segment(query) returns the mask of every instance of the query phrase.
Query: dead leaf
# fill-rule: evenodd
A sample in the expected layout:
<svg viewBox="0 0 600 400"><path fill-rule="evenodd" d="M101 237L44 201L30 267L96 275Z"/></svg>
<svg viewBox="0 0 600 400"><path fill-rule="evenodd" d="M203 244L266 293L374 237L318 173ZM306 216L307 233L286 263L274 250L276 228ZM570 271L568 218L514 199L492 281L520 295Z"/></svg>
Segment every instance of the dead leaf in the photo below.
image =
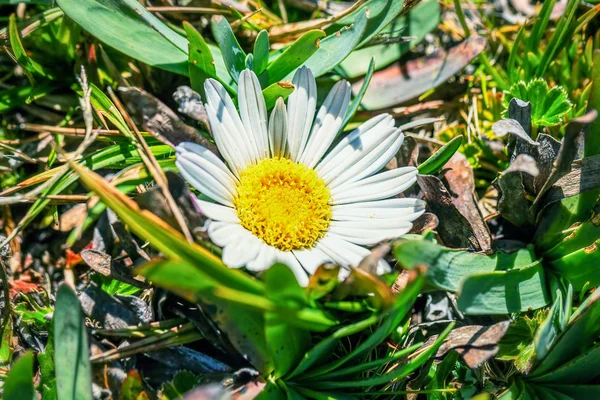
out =
<svg viewBox="0 0 600 400"><path fill-rule="evenodd" d="M168 107L158 99L146 92L138 88L132 87L127 88L121 87L119 90L134 118L140 122L146 130L159 140L173 148L183 142L193 142L201 145L212 151L213 153L218 154L216 146L207 139L197 130L181 121L179 117Z"/></svg>
<svg viewBox="0 0 600 400"><path fill-rule="evenodd" d="M425 92L442 84L465 67L485 48L486 40L480 36L474 35L447 51L441 50L431 56L409 61L401 65L395 64L385 69L374 73L372 79L361 104L368 110L387 108L400 104L417 97ZM351 86L355 95L363 85L363 80L359 80Z"/></svg>
<svg viewBox="0 0 600 400"><path fill-rule="evenodd" d="M527 197L527 193L524 183L524 175L529 175L531 182L539 173L536 162L530 155L520 154L493 184L499 190L498 209L502 217L517 227L527 226L533 223L529 211L530 202Z"/></svg>
<svg viewBox="0 0 600 400"><path fill-rule="evenodd" d="M457 351L470 368L475 368L479 366L484 362L492 357L498 352L499 348L498 343L506 332L511 322L507 320L490 326L484 326L474 325L457 328L450 333L446 340L437 351L436 358L442 358L448 351L453 350ZM427 344L434 341L436 337L428 338Z"/></svg>

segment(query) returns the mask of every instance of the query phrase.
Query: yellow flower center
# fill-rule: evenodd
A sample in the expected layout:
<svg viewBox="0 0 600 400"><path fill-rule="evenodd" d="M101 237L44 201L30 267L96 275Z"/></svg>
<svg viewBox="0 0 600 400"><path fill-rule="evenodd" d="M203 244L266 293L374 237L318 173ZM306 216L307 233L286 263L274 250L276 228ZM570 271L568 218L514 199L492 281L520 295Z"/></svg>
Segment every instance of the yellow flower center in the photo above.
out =
<svg viewBox="0 0 600 400"><path fill-rule="evenodd" d="M284 158L269 158L247 168L241 174L234 203L241 225L268 244L284 251L306 248L310 248L328 230L332 213L330 202L330 192L324 181L318 177L315 171L306 166Z"/></svg>

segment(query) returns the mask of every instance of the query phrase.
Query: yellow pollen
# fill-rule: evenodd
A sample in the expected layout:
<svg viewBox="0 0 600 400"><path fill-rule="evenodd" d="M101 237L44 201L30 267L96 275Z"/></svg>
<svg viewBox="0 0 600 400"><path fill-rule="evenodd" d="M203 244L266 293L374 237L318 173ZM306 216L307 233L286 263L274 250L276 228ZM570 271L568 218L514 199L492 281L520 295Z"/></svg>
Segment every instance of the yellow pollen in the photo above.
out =
<svg viewBox="0 0 600 400"><path fill-rule="evenodd" d="M322 237L329 227L332 214L330 202L330 191L324 182L313 169L284 158L269 158L249 167L241 173L234 202L241 225L268 244L281 250L287 251L312 247L317 240Z"/></svg>

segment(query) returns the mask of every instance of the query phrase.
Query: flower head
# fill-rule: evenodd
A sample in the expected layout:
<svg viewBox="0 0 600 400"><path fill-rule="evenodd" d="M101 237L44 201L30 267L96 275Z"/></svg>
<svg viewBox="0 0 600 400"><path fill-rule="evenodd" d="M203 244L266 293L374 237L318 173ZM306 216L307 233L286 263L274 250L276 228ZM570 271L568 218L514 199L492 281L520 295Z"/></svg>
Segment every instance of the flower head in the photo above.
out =
<svg viewBox="0 0 600 400"><path fill-rule="evenodd" d="M207 112L215 142L225 162L198 144L182 143L177 148L177 166L186 180L203 194L215 202L197 200L200 210L209 218L208 233L213 242L223 248L223 262L233 268L244 267L253 271L265 270L278 261L290 266L301 285L308 282L308 273L313 273L322 262L332 261L348 269L357 265L370 251L364 247L405 234L410 230L412 221L424 212L424 204L421 200L395 197L415 183L417 172L414 167L406 167L380 172L401 147L403 136L401 130L395 127L393 117L385 114L370 119L344 138L328 152L342 125L350 101L350 85L345 81L337 82L316 114L316 82L310 70L302 66L292 79L295 89L286 104L279 98L268 120L265 103L257 76L247 69L240 74L238 93L239 114L229 95L220 83L211 79L206 81ZM390 267L382 260L378 267L379 274L388 271Z"/></svg>

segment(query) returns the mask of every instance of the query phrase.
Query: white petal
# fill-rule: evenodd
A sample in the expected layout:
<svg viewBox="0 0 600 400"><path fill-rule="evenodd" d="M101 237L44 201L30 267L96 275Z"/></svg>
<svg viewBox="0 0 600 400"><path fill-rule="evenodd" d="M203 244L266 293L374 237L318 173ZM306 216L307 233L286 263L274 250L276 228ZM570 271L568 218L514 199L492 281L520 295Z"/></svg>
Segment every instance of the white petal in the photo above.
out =
<svg viewBox="0 0 600 400"><path fill-rule="evenodd" d="M407 189L415 183L418 172L416 168L412 167L404 167L383 172L361 180L357 182L351 182L332 189L331 194L334 205L383 199L391 197L396 195Z"/></svg>
<svg viewBox="0 0 600 400"><path fill-rule="evenodd" d="M256 257L261 248L260 240L254 236L248 231L239 235L236 240L230 243L223 248L222 259L227 266L231 268L239 268L245 266L248 262Z"/></svg>
<svg viewBox="0 0 600 400"><path fill-rule="evenodd" d="M315 113L316 107L317 92L315 79L310 69L303 66L297 70L292 81L295 88L294 92L289 96L287 113L288 129L288 142L290 157L293 161L297 162L304 149L308 139Z"/></svg>
<svg viewBox="0 0 600 400"><path fill-rule="evenodd" d="M214 172L213 165L208 162L206 164L195 163L199 160L190 160L189 153L182 156L177 156L176 165L185 180L202 193L214 200L222 204L229 206L233 206L233 199L232 188L229 183L217 178L218 174Z"/></svg>
<svg viewBox="0 0 600 400"><path fill-rule="evenodd" d="M280 250L277 250L276 255L276 260L281 263L287 265L294 274L299 284L304 287L308 285L309 279L307 273L303 268L301 264L291 252L284 252Z"/></svg>
<svg viewBox="0 0 600 400"><path fill-rule="evenodd" d="M248 147L251 151L251 156L254 161L258 161L268 157L267 118L267 114L265 102L260 84L254 72L250 70L245 70L241 72L238 83L238 101L241 119L246 130L247 136Z"/></svg>
<svg viewBox="0 0 600 400"><path fill-rule="evenodd" d="M239 237L244 236L247 230L237 223L233 223L217 221L210 221L208 224L208 233L210 238L216 245L220 247L224 247L236 241Z"/></svg>
<svg viewBox="0 0 600 400"><path fill-rule="evenodd" d="M388 114L381 114L370 119L362 124L341 140L326 156L317 166L315 169L324 179L332 169L336 167L342 161L346 159L346 156L337 156L344 151L351 154L354 151L366 151L363 136L372 132L385 132L394 127L394 119Z"/></svg>
<svg viewBox="0 0 600 400"><path fill-rule="evenodd" d="M239 223L240 222L235 209L206 201L198 199L195 199L197 205L200 212L210 219L214 221L219 221L233 223Z"/></svg>
<svg viewBox="0 0 600 400"><path fill-rule="evenodd" d="M248 135L243 125L236 109L228 93L219 82L213 79L207 79L205 83L205 89L207 101L206 108L213 136L219 150L235 174L239 177L239 172L243 170L252 160L252 152L248 147L247 139Z"/></svg>
<svg viewBox="0 0 600 400"><path fill-rule="evenodd" d="M425 212L426 203L420 199L406 198L395 198L391 199L337 205L332 207L332 220L349 221L375 220L400 218L406 221L413 221Z"/></svg>
<svg viewBox="0 0 600 400"><path fill-rule="evenodd" d="M338 264L346 268L356 267L364 257L370 254L370 251L366 248L355 245L343 239L336 235L328 234L317 242L316 246L335 261Z"/></svg>
<svg viewBox="0 0 600 400"><path fill-rule="evenodd" d="M270 152L273 157L285 157L289 154L286 150L287 144L287 120L285 103L281 97L279 97L271 114L269 125L269 144Z"/></svg>
<svg viewBox="0 0 600 400"><path fill-rule="evenodd" d="M404 137L401 130L397 129L392 132L389 136L384 139L370 151L361 155L357 159L353 159L353 163L348 165L344 170L340 170L339 174L329 184L330 188L334 188L346 183L359 181L359 180L370 176L379 171L396 155L402 144Z"/></svg>
<svg viewBox="0 0 600 400"><path fill-rule="evenodd" d="M352 243L334 234L328 233L317 245L331 256L334 256L345 261L343 263L339 261L337 262L342 266L348 268L353 268L359 265L362 260L372 252L365 248ZM391 270L388 263L382 259L378 264L376 273L380 274L388 272Z"/></svg>
<svg viewBox="0 0 600 400"><path fill-rule="evenodd" d="M397 238L409 232L412 227L412 223L405 221L401 221L395 228L367 228L363 227L357 228L345 227L332 224L329 230L330 234L334 234L350 242L360 245L374 245L383 241Z"/></svg>
<svg viewBox="0 0 600 400"><path fill-rule="evenodd" d="M262 271L267 269L271 267L276 261L276 249L273 247L261 241L260 250L254 260L250 260L246 265L246 268L251 271Z"/></svg>
<svg viewBox="0 0 600 400"><path fill-rule="evenodd" d="M317 247L313 247L313 248L301 250L294 250L293 253L306 271L307 271L311 274L314 274L318 267L322 264L328 262L333 262L334 260Z"/></svg>
<svg viewBox="0 0 600 400"><path fill-rule="evenodd" d="M325 101L317 114L314 125L311 131L307 145L300 156L299 161L311 168L314 168L324 155L337 135L340 129L349 105L351 89L350 85L347 81L343 80L336 83L328 95Z"/></svg>

